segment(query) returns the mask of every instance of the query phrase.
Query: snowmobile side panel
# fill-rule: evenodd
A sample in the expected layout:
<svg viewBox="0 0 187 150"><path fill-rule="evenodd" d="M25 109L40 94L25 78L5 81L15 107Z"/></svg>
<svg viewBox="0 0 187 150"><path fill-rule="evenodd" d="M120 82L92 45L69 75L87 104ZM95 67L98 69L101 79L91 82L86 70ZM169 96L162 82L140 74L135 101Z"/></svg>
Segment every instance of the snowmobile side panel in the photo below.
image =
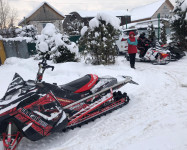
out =
<svg viewBox="0 0 187 150"><path fill-rule="evenodd" d="M25 136L29 139L33 141L39 140L40 139L46 136L51 132L52 132L52 128L55 132L55 126L62 129L66 126L67 122L66 114L64 113L62 108L59 103L51 93L50 93L36 100L27 101L20 104L18 108L18 113L13 117L17 120L16 123L22 131Z"/></svg>

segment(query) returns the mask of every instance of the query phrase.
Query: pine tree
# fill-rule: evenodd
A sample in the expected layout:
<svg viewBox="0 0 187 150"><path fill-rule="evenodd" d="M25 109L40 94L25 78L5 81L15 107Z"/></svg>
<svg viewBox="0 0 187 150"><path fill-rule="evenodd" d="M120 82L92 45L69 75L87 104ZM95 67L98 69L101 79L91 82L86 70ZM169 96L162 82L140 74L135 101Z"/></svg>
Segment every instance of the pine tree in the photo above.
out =
<svg viewBox="0 0 187 150"><path fill-rule="evenodd" d="M65 31L67 34L72 36L73 35L80 35L80 31L83 27L84 25L85 24L81 22L77 19L74 20L67 24L68 26L66 30Z"/></svg>
<svg viewBox="0 0 187 150"><path fill-rule="evenodd" d="M166 32L166 28L164 22L162 20L161 27L161 39L160 39L162 43L162 44L166 44L167 42Z"/></svg>
<svg viewBox="0 0 187 150"><path fill-rule="evenodd" d="M148 35L148 39L152 41L154 41L156 37L155 33L155 29L152 23L148 24L148 29L147 27Z"/></svg>
<svg viewBox="0 0 187 150"><path fill-rule="evenodd" d="M173 11L173 15L174 14L171 19L172 38L171 39L176 42L179 41L182 47L182 48L187 49L187 20L185 19L187 14L187 5L185 5L187 2L184 0L177 0L176 3L176 5Z"/></svg>
<svg viewBox="0 0 187 150"><path fill-rule="evenodd" d="M115 58L116 54L115 43L118 38L120 33L119 30L112 25L112 22L109 22L105 21L105 18L107 18L110 20L110 16L108 16L106 17L106 14L98 14L97 17L96 17L89 22L89 26L80 39L79 43L81 47L85 47L85 48L90 54L95 61L93 62L96 64L105 64L103 65L114 64L115 62Z"/></svg>

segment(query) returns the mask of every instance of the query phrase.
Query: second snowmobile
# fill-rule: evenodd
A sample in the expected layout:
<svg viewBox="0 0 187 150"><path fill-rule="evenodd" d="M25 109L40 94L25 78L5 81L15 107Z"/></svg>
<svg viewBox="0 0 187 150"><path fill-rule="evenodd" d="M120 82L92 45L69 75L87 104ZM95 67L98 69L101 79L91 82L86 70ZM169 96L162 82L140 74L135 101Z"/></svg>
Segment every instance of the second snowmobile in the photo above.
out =
<svg viewBox="0 0 187 150"><path fill-rule="evenodd" d="M136 55L136 61L139 62L150 62L154 65L164 65L169 63L171 59L171 55L169 50L165 50L161 47L157 45L155 47L155 44L150 43L148 44L147 44L149 48L148 49L143 57L140 57L140 55L141 51L139 49L138 52L139 55ZM125 57L127 60L128 62L130 59L128 53L125 53Z"/></svg>
<svg viewBox="0 0 187 150"><path fill-rule="evenodd" d="M24 81L20 75L16 73L4 96L0 101L0 134L5 150L15 150L22 138L25 137L33 141L36 141L55 132L74 128L78 127L127 104L130 100L127 94L116 90L128 83L137 84L128 76L123 76L124 80L118 82L116 78L108 76L104 77L99 77L93 74L88 74L83 77L64 85L60 85L47 83L42 80L45 70L49 68L54 69L54 67L48 65L45 57L41 63L40 61L36 81L32 80Z"/></svg>

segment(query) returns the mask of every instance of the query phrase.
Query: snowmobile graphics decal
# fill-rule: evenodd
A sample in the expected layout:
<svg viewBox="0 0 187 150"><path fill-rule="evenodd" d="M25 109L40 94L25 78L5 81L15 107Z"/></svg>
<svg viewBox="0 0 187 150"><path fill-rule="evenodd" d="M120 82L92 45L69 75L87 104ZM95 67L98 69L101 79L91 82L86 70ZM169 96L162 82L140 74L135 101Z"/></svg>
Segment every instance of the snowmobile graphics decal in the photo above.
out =
<svg viewBox="0 0 187 150"><path fill-rule="evenodd" d="M92 80L90 84L88 84L88 87L92 86L94 84L96 84L94 83L98 80L98 76L96 75L92 75L93 80Z"/></svg>
<svg viewBox="0 0 187 150"><path fill-rule="evenodd" d="M19 113L20 112L25 115L31 118L31 119L35 121L44 127L47 127L49 125L47 123L43 121L38 117L36 116L31 112L26 109L22 108L23 109L19 109Z"/></svg>

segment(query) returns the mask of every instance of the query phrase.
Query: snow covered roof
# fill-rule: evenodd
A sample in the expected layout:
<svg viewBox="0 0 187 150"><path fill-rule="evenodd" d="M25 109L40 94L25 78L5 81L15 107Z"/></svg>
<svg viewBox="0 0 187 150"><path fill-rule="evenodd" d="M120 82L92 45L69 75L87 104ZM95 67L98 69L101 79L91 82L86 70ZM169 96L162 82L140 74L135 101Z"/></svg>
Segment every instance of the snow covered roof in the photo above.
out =
<svg viewBox="0 0 187 150"><path fill-rule="evenodd" d="M158 19L152 19L150 20L149 20L137 22L127 24L128 29L129 28L135 27L138 28L147 28L147 25L150 23L154 23L154 22L158 24ZM161 18L159 19L165 21L169 22L169 19L165 18ZM121 28L125 28L126 26L126 25L122 25L124 26L121 26ZM156 25L153 26L158 27Z"/></svg>
<svg viewBox="0 0 187 150"><path fill-rule="evenodd" d="M19 25L20 24L26 19L30 17L39 9L45 4L46 4L54 10L60 15L64 17L65 17L65 15L59 11L54 7L47 2L43 2L41 3L28 14L17 24Z"/></svg>
<svg viewBox="0 0 187 150"><path fill-rule="evenodd" d="M186 11L187 10L187 0L185 0L182 5L182 7L181 5L182 11ZM186 12L186 16L185 20L187 20L187 12Z"/></svg>
<svg viewBox="0 0 187 150"><path fill-rule="evenodd" d="M106 13L110 15L117 16L130 16L130 13L128 11L124 10L113 10L111 11L76 11L82 18L91 17L96 17L98 13Z"/></svg>
<svg viewBox="0 0 187 150"><path fill-rule="evenodd" d="M135 8L130 11L131 15L131 21L133 21L147 18L151 18L155 13L162 5L165 1L166 0L159 0L159 1L146 5Z"/></svg>
<svg viewBox="0 0 187 150"><path fill-rule="evenodd" d="M187 7L187 0L185 0L182 4L181 6L182 10L182 11L186 11Z"/></svg>

